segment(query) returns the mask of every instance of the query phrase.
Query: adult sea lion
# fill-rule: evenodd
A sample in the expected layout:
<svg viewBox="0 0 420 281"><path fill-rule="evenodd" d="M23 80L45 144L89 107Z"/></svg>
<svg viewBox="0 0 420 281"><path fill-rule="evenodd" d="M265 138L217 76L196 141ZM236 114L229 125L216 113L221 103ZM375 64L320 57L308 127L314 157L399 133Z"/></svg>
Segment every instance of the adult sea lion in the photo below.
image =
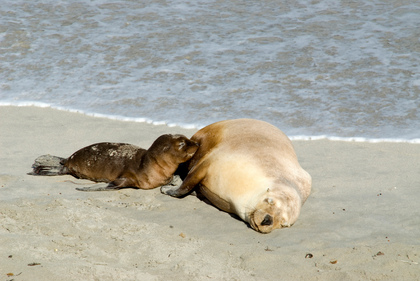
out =
<svg viewBox="0 0 420 281"><path fill-rule="evenodd" d="M266 122L250 119L236 119L223 121L212 124L198 131L191 139L199 144L199 148L188 164L188 173L181 186L161 186L162 193L177 197L185 195L197 186L202 194L213 204L220 209L237 215L255 230L262 233L268 233L277 228L288 227L294 224L300 213L301 207L311 192L311 177L299 164L292 143L284 133L274 126Z"/></svg>
<svg viewBox="0 0 420 281"><path fill-rule="evenodd" d="M77 151L68 158L63 158L49 155L45 155L38 157L32 167L33 169L32 175L45 175L49 176L62 175L71 175L77 178L88 179L97 182L108 182L109 184L104 187L94 187L76 188L82 191L95 191L114 190L129 187L144 189L150 189L165 185L170 183L179 164L189 160L198 149L198 144L182 135L175 135L165 134L156 139L149 149L146 150L130 144L122 143L108 143L108 142L92 144Z"/></svg>

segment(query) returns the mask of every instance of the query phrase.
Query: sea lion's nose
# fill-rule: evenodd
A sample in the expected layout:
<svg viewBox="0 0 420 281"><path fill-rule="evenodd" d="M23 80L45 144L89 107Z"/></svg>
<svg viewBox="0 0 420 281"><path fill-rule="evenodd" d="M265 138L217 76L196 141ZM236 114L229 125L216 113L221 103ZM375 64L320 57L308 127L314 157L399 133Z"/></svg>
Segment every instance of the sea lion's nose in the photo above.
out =
<svg viewBox="0 0 420 281"><path fill-rule="evenodd" d="M273 224L273 220L272 216L271 216L267 214L264 218L264 219L261 223L261 225L271 225Z"/></svg>

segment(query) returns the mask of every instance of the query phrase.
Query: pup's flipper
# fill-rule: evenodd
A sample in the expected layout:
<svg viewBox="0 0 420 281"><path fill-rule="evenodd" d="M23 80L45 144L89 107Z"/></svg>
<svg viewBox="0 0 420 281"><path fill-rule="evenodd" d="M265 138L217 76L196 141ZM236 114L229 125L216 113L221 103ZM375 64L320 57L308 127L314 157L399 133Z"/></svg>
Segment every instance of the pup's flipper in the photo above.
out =
<svg viewBox="0 0 420 281"><path fill-rule="evenodd" d="M34 175L51 176L62 175L66 174L66 169L63 164L65 163L66 158L63 158L51 155L47 154L49 155L43 155L36 158L34 164L32 165L33 171L28 173L28 175Z"/></svg>

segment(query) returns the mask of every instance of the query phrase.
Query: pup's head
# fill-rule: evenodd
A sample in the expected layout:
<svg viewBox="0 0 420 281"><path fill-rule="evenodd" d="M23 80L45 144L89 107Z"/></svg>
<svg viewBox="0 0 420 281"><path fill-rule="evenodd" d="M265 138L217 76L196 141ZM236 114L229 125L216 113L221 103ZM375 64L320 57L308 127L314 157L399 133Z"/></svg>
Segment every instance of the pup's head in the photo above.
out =
<svg viewBox="0 0 420 281"><path fill-rule="evenodd" d="M157 138L149 149L153 149L160 150L171 157L173 161L179 164L187 161L192 158L195 153L199 147L198 143L194 142L183 135L178 134L174 135L169 134L165 134Z"/></svg>

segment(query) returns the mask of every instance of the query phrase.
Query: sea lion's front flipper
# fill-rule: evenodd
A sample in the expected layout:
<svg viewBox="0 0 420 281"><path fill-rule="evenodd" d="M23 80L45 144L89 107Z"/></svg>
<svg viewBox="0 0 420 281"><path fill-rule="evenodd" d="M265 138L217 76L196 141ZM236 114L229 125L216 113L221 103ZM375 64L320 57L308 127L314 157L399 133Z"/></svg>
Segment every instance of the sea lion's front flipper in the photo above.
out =
<svg viewBox="0 0 420 281"><path fill-rule="evenodd" d="M179 189L183 182L179 175L174 175L171 181L166 185L161 186L160 189L163 194L169 195L172 194L170 193Z"/></svg>
<svg viewBox="0 0 420 281"><path fill-rule="evenodd" d="M200 181L204 178L207 171L208 165L207 163L201 163L201 164L197 166L192 169L184 180L181 185L166 185L161 187L161 193L174 197L182 197L184 196L193 190L196 185L200 183Z"/></svg>
<svg viewBox="0 0 420 281"><path fill-rule="evenodd" d="M170 183L169 183L165 186L177 186L177 187L181 186L182 182L183 182L180 176L178 175L174 175Z"/></svg>
<svg viewBox="0 0 420 281"><path fill-rule="evenodd" d="M116 179L108 184L109 185L104 185L100 184L93 186L81 188L76 188L76 190L83 191L89 191L87 192L94 191L111 191L118 190L123 188L134 187L130 180L124 177L122 177Z"/></svg>
<svg viewBox="0 0 420 281"><path fill-rule="evenodd" d="M76 189L76 190L81 191L89 192L94 191L113 191L118 190L121 188L111 184L106 185L104 184L98 184L96 185L87 187L77 188Z"/></svg>

